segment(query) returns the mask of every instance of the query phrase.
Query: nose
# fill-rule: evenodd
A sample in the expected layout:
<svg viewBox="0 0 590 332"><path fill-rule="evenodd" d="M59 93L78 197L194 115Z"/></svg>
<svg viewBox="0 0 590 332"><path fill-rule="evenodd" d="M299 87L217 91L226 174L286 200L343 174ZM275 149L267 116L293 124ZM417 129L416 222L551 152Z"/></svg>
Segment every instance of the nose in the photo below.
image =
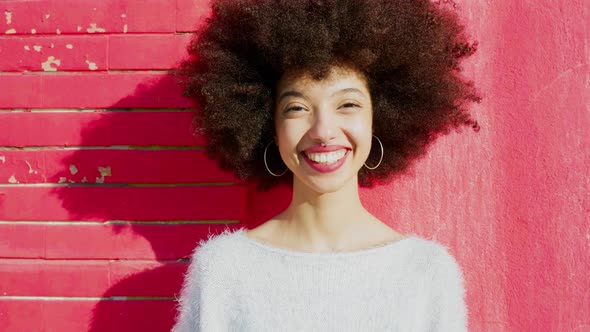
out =
<svg viewBox="0 0 590 332"><path fill-rule="evenodd" d="M315 113L311 118L311 122L309 130L309 135L314 141L321 142L329 142L335 138L336 128L336 120L329 111L320 111Z"/></svg>

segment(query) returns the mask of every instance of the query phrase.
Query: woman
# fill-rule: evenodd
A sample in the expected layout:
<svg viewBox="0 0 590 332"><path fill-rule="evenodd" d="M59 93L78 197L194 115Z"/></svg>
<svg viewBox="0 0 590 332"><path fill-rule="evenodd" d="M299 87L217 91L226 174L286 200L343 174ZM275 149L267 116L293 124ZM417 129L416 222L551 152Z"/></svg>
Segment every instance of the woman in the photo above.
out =
<svg viewBox="0 0 590 332"><path fill-rule="evenodd" d="M212 17L189 49L192 58L184 62L180 72L185 84L185 93L203 107L196 120L209 140L208 151L225 168L234 171L240 178L257 180L264 189L283 182L292 186L293 200L286 210L253 230L226 231L201 242L194 252L179 300L179 311L174 331L465 331L467 323L462 271L443 245L416 236L400 234L366 211L359 200L358 187L384 182L407 169L437 136L464 125L478 128L465 109L469 102L479 100L471 84L458 75L460 60L474 52L452 12L427 0L272 1L268 0L217 0L212 2Z"/></svg>

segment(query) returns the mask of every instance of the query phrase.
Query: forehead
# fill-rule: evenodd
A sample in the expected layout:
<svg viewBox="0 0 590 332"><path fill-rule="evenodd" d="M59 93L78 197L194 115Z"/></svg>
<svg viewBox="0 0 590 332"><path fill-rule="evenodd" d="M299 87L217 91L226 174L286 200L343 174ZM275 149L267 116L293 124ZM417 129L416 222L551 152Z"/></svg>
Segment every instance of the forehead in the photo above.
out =
<svg viewBox="0 0 590 332"><path fill-rule="evenodd" d="M353 69L342 67L331 67L327 75L319 80L314 79L309 71L303 70L292 70L285 73L280 80L277 86L277 96L283 92L289 90L293 90L298 92L313 93L328 93L348 88L355 88L368 93L368 88L365 76L361 73Z"/></svg>

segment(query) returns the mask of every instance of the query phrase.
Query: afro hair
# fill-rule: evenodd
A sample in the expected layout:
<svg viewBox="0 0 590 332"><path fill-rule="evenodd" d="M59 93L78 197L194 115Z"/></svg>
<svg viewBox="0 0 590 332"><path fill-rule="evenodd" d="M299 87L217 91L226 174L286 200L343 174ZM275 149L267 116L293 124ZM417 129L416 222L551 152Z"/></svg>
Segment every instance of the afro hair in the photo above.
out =
<svg viewBox="0 0 590 332"><path fill-rule="evenodd" d="M188 49L189 55L178 70L186 95L199 106L194 118L196 127L206 136L208 154L219 161L221 167L234 172L238 178L258 181L260 187L266 189L280 182L292 182L292 172L280 178L273 177L266 170L263 158L264 149L274 136L275 87L284 73L292 68L304 68L316 79L324 79L332 66L346 64L365 75L373 104L373 132L382 142L385 153L380 167L374 170L362 168L358 173L360 186L371 186L406 170L414 160L424 155L428 146L440 135L467 125L478 131L479 125L468 113L469 104L480 100L472 82L460 76L460 61L475 52L476 44L468 40L458 19L450 7L423 0L212 0L212 13L203 28L193 39ZM282 165L279 154L275 153L267 157L270 165ZM367 161L369 165L378 164L380 153L371 153Z"/></svg>

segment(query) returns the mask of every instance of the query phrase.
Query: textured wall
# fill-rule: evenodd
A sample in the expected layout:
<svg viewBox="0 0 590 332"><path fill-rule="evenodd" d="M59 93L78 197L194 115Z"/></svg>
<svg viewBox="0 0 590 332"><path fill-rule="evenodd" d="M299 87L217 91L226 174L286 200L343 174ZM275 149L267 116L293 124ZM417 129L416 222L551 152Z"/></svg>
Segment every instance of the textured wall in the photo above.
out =
<svg viewBox="0 0 590 332"><path fill-rule="evenodd" d="M166 72L182 58L189 34L207 11L205 0L64 2L55 0L0 1L0 230L0 325L3 331L168 331L174 314L173 305L190 252L198 240L227 226L257 225L284 207L290 197L285 189L259 194L250 186L237 186L232 176L221 171L203 155L203 137L191 136L189 103L180 97L179 89ZM482 128L477 134L469 130L442 137L412 172L389 185L362 191L363 201L373 213L401 232L418 234L447 244L465 272L471 331L590 331L590 133L590 4L587 0L487 1L455 1L469 31L479 42L479 51L466 65L465 74L476 81L484 100L473 108Z"/></svg>
<svg viewBox="0 0 590 332"><path fill-rule="evenodd" d="M479 50L467 67L466 74L475 80L483 95L483 102L474 109L483 129L478 133L466 132L451 135L439 141L428 157L418 164L415 175L381 190L382 196L366 192L367 201L379 200L370 204L381 215L405 231L417 231L448 244L459 259L466 275L471 331L590 331L590 173L590 2L584 0L501 1L465 1L457 2L473 36L479 41Z"/></svg>

